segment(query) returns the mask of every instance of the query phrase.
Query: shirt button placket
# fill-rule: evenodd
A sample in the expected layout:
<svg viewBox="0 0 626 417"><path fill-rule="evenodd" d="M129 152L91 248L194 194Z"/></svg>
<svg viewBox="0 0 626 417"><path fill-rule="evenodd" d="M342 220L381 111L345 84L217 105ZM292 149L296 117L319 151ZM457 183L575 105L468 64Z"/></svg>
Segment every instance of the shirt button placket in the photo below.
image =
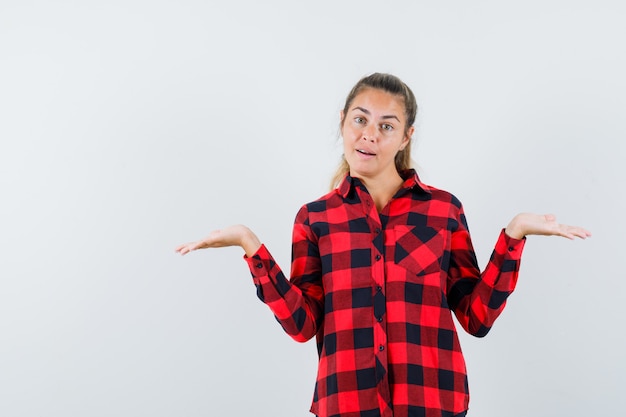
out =
<svg viewBox="0 0 626 417"><path fill-rule="evenodd" d="M386 308L386 301L385 296L383 293L382 288L380 285L376 287L374 297L374 317L378 323L382 323Z"/></svg>
<svg viewBox="0 0 626 417"><path fill-rule="evenodd" d="M373 285L373 305L374 303L372 322L374 342L372 348L372 353L376 359L376 383L381 411L390 409L387 405L391 401L388 377L387 342L385 311L386 307L385 288L385 268L383 232L379 214L376 210L370 197L367 195L361 200L365 203L363 207L370 228L372 240L371 252L372 254L370 267ZM383 417L387 417L387 413L383 413Z"/></svg>
<svg viewBox="0 0 626 417"><path fill-rule="evenodd" d="M373 293L374 345L374 354L377 360L376 375L377 387L380 397L384 399L381 404L390 401L388 380L387 375L388 370L386 322L385 319L386 310L385 281L385 271L384 258L380 253L376 253L373 260L372 271L374 284ZM375 230L378 236L381 230L378 226ZM373 251L378 252L379 250L374 244Z"/></svg>

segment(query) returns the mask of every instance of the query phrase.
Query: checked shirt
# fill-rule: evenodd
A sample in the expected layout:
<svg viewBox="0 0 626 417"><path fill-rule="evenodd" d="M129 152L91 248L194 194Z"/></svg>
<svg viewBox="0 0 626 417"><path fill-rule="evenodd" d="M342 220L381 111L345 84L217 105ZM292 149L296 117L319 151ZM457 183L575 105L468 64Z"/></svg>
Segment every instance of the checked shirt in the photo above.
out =
<svg viewBox="0 0 626 417"><path fill-rule="evenodd" d="M319 358L318 371L311 412L321 417L448 417L467 411L469 398L465 364L451 312L455 314L461 326L470 334L481 337L487 334L516 284L524 240L516 240L501 232L487 266L481 274L478 267L462 206L452 194L421 183L414 170L403 172L403 186L380 214L363 184L348 175L337 189L301 208L296 217L293 232L291 276L288 280L264 245L247 261L260 299L268 305L286 332L297 341L304 342L316 336Z"/></svg>

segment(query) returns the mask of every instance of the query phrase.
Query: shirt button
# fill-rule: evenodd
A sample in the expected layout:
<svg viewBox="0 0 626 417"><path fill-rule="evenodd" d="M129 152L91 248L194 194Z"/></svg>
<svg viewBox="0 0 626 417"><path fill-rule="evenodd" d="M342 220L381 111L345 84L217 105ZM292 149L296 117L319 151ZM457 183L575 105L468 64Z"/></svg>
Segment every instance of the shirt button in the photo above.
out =
<svg viewBox="0 0 626 417"><path fill-rule="evenodd" d="M381 259L381 256L380 255L376 255L375 259L377 260L377 261Z"/></svg>
<svg viewBox="0 0 626 417"><path fill-rule="evenodd" d="M256 264L256 267L260 269L261 268L263 267L263 264L259 262L259 263Z"/></svg>
<svg viewBox="0 0 626 417"><path fill-rule="evenodd" d="M512 247L508 247L508 251L510 252L514 251L514 248Z"/></svg>
<svg viewBox="0 0 626 417"><path fill-rule="evenodd" d="M383 318L382 320L382 317L378 317L377 320L378 322L382 322Z"/></svg>
<svg viewBox="0 0 626 417"><path fill-rule="evenodd" d="M384 350L384 346L383 345L379 345L379 351L383 351Z"/></svg>
<svg viewBox="0 0 626 417"><path fill-rule="evenodd" d="M380 234L381 233L381 229L380 228L376 228L375 230L376 234Z"/></svg>
<svg viewBox="0 0 626 417"><path fill-rule="evenodd" d="M382 291L382 287L380 286L378 286L376 287L377 291L381 292Z"/></svg>

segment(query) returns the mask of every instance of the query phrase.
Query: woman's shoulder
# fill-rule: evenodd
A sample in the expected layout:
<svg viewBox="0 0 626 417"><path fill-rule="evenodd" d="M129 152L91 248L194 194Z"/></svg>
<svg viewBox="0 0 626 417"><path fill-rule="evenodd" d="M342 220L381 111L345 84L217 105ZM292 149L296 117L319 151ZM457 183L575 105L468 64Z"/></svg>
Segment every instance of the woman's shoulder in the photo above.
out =
<svg viewBox="0 0 626 417"><path fill-rule="evenodd" d="M314 200L302 205L298 211L295 220L296 224L306 224L311 225L315 223L326 222L334 211L333 208L336 208L342 204L338 191L335 189Z"/></svg>
<svg viewBox="0 0 626 417"><path fill-rule="evenodd" d="M336 205L341 199L338 189L334 189L312 201L310 201L302 205L301 210L305 210L309 212L319 212L327 210L331 206Z"/></svg>
<svg viewBox="0 0 626 417"><path fill-rule="evenodd" d="M461 207L461 203L459 199L451 192L441 188L433 186L429 184L425 183L418 179L417 178L415 190L420 190L429 195L429 199L433 201L438 201L451 204L459 208Z"/></svg>

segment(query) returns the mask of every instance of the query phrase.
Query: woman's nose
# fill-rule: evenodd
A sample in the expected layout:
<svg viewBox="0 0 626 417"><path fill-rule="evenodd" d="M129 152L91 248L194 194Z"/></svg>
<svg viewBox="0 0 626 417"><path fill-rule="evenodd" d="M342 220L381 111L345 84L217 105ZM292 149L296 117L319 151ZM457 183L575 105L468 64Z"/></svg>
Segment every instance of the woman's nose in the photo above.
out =
<svg viewBox="0 0 626 417"><path fill-rule="evenodd" d="M377 136L378 132L376 128L376 126L370 125L363 129L362 138L364 140L374 142Z"/></svg>

